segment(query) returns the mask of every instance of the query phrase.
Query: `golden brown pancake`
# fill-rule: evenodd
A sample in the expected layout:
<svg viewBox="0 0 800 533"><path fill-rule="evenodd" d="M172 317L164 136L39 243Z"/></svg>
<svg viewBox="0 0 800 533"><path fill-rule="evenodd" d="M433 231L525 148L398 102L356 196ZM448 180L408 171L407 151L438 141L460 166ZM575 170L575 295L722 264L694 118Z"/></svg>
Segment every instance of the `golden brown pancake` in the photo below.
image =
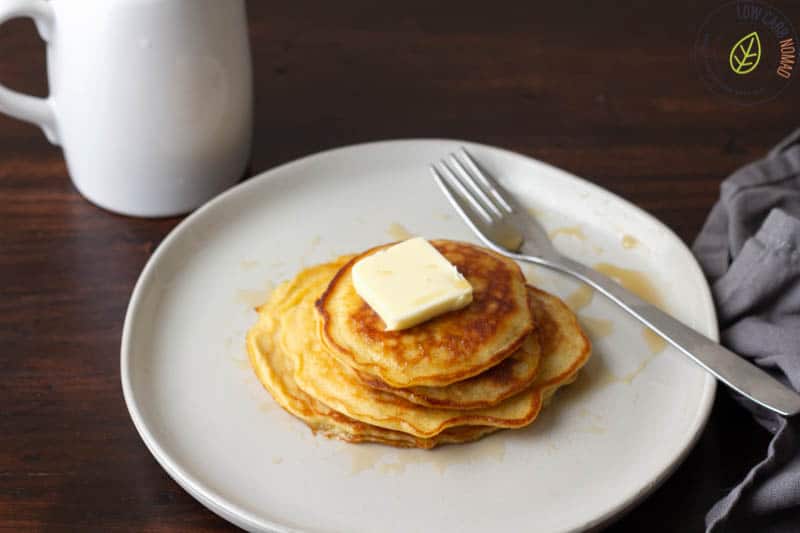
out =
<svg viewBox="0 0 800 533"><path fill-rule="evenodd" d="M386 391L418 405L454 409L479 409L495 405L528 387L535 379L541 359L541 350L538 331L534 330L525 340L519 349L498 364L473 377L441 387L416 386L403 389L391 387L377 378L356 371L356 375L368 386Z"/></svg>
<svg viewBox="0 0 800 533"><path fill-rule="evenodd" d="M276 303L278 336L277 341L280 351L285 353L294 361L294 378L297 385L303 392L332 409L362 422L426 439L434 437L448 428L462 426L522 427L534 419L541 405L541 397L537 394L519 395L491 409L466 411L438 409L419 406L388 393L374 389L363 384L352 369L342 364L327 351L319 336L322 323L313 305L341 264L335 262L305 270L290 282L286 295L278 295L280 302Z"/></svg>
<svg viewBox="0 0 800 533"><path fill-rule="evenodd" d="M278 403L289 412L306 423L314 433L319 433L331 438L336 438L350 442L375 442L400 447L431 448L440 444L469 442L499 429L492 427L470 426L453 427L431 438L419 438L408 434L374 426L350 418L330 408L306 394L298 388L293 378L294 360L281 350L275 339L279 333L278 324L279 308L289 304L292 291L292 282L287 282L276 289L268 302L258 308L259 320L247 333L247 348L250 362L258 378Z"/></svg>
<svg viewBox="0 0 800 533"><path fill-rule="evenodd" d="M383 321L356 292L351 279L351 268L356 261L384 247L377 247L353 259L339 271L317 303L323 324L322 337L328 350L342 363L366 375L372 375L392 387L433 386L440 387L472 377L497 364L517 350L534 326L523 275L515 262L484 249L467 243L442 240L430 241L467 279L473 287L473 302L460 310L450 312L408 329L397 331L386 331Z"/></svg>
<svg viewBox="0 0 800 533"><path fill-rule="evenodd" d="M562 300L551 294L533 287L529 287L532 304L536 317L542 353L542 362L532 387L543 390L545 404L558 388L567 385L575 380L579 371L587 362L591 353L591 343L579 325L577 317Z"/></svg>
<svg viewBox="0 0 800 533"><path fill-rule="evenodd" d="M556 331L557 345L547 339L553 350L549 361L545 357L543 370L547 370L541 381L537 380L534 385L493 407L471 410L442 409L419 406L395 395L366 386L350 367L342 364L328 352L315 330L321 330L323 324L313 306L313 298L325 281L322 267L300 273L295 279L286 300L290 305L280 309L278 345L296 361L294 377L298 387L310 396L348 417L373 425L410 434L420 438L430 438L451 427L467 425L475 425L514 428L525 426L534 420L540 410L544 395L575 372L588 352L588 341L581 349L578 339L584 339L574 316L567 308L554 307L560 313L550 319L575 331ZM562 340L563 332L576 337L575 342ZM330 273L336 268L336 264L330 264ZM546 312L551 307L542 306ZM535 292L537 299L541 293Z"/></svg>
<svg viewBox="0 0 800 533"><path fill-rule="evenodd" d="M532 289L533 308L542 326L539 330L542 356L535 382L524 391L492 408L467 411L435 409L423 407L366 386L348 369L327 353L319 336L320 321L312 304L339 267L350 258L342 258L338 261L305 270L294 279L281 285L266 304L258 308L259 320L247 334L247 346L251 364L264 386L285 409L304 421L315 432L352 442L377 442L395 446L429 448L439 444L465 442L479 438L502 427L516 427L530 423L557 388L572 381L589 356L590 344L581 330L574 315L560 300L542 291ZM293 377L309 375L313 386L304 388ZM428 433L414 431L419 426Z"/></svg>

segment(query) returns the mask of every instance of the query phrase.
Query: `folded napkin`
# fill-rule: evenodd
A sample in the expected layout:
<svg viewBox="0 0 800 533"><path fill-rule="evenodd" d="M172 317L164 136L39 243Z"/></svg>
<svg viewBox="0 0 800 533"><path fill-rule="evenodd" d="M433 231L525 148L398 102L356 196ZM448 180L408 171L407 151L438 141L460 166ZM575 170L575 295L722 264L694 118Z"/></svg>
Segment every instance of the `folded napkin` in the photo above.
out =
<svg viewBox="0 0 800 533"><path fill-rule="evenodd" d="M800 391L800 130L797 130L760 160L741 168L723 182L719 199L692 248L711 284L719 319L722 344L769 372L784 383ZM748 475L707 513L706 522L707 532L731 531L800 532L800 416L787 419L739 397L740 402L773 436L763 460L752 468Z"/></svg>

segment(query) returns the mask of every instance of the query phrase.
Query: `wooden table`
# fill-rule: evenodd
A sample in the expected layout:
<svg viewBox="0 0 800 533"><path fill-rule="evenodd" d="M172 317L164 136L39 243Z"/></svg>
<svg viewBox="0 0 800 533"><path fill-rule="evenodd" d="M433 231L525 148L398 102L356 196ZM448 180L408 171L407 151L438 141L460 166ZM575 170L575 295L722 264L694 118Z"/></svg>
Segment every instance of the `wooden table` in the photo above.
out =
<svg viewBox="0 0 800 533"><path fill-rule="evenodd" d="M409 137L456 137L502 146L552 163L607 188L646 209L691 243L716 199L721 178L759 156L797 125L798 82L772 102L744 108L708 91L690 67L691 47L698 24L717 1L698 6L661 2L631 2L627 8L600 2L510 2L493 6L484 2L314 2L304 1L249 3L257 104L251 174L322 149L370 140ZM70 184L60 150L48 144L37 128L0 116L0 530L221 530L231 527L196 502L167 476L142 444L127 414L119 382L119 343L124 314L134 282L152 251L180 219L140 220L113 215L86 203ZM683 465L648 499L610 528L618 531L692 531L701 529L706 510L764 454L768 435L720 389L707 429ZM29 21L11 21L0 30L0 80L15 89L46 95L44 49ZM797 20L800 10L788 0L774 3Z"/></svg>

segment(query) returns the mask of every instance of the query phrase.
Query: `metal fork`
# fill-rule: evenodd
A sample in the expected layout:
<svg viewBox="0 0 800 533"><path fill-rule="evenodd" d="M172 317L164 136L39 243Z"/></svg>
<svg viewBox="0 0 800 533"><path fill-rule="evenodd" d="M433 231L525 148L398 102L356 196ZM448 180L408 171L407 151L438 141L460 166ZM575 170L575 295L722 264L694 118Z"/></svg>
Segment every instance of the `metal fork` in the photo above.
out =
<svg viewBox="0 0 800 533"><path fill-rule="evenodd" d="M800 396L754 365L683 324L627 290L608 277L559 253L542 227L511 195L463 149L431 167L434 178L450 202L469 226L490 249L516 260L536 264L571 276L587 284L606 296L642 323L724 383L752 401L784 416L790 416L800 412Z"/></svg>

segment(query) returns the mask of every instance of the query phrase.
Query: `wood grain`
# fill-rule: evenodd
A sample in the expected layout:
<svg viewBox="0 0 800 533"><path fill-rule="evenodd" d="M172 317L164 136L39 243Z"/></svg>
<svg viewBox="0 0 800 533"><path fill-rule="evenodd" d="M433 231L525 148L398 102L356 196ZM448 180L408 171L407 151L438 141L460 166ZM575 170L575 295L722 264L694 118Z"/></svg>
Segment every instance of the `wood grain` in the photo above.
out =
<svg viewBox="0 0 800 533"><path fill-rule="evenodd" d="M298 2L249 2L257 103L251 174L314 151L363 141L408 137L455 137L498 145L542 159L600 184L651 212L690 243L717 197L719 181L740 166L756 158L796 126L797 82L773 102L749 107L735 105L708 91L692 70L689 59L697 26L717 2L690 3L658 2L506 2L493 7L483 2L369 2ZM37 128L0 115L0 465L0 530L215 531L231 527L194 501L162 471L138 437L127 414L119 383L119 342L126 305L136 278L153 250L179 219L139 220L112 215L83 201L71 186L60 150L48 144ZM768 436L721 390L707 429L683 466L647 500L609 528L615 531L700 531L706 510L763 455ZM47 94L43 47L30 22L14 20L0 28L0 80L11 87L38 95ZM797 21L797 4L772 2Z"/></svg>

